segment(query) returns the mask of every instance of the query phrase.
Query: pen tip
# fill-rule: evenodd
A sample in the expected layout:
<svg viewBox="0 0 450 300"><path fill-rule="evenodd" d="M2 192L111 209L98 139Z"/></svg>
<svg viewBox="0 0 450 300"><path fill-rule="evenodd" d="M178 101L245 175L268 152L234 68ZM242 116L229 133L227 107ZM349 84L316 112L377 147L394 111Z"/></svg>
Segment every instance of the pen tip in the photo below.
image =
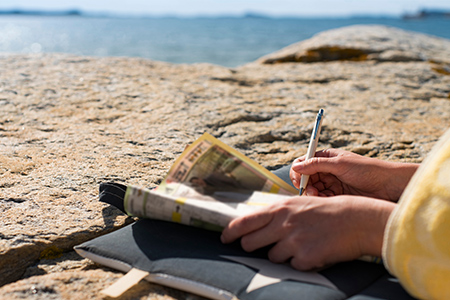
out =
<svg viewBox="0 0 450 300"><path fill-rule="evenodd" d="M302 186L299 191L299 195L302 196L304 191L304 189Z"/></svg>

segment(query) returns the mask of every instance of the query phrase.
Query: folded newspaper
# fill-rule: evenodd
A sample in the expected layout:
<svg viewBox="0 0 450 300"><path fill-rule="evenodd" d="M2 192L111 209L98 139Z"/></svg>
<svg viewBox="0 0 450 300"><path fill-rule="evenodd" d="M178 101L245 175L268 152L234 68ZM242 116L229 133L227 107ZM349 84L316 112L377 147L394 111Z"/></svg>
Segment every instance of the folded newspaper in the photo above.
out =
<svg viewBox="0 0 450 300"><path fill-rule="evenodd" d="M152 190L128 185L124 200L124 207L127 213L132 216L170 221L212 230L220 231L234 218L250 212L260 207L297 194L297 190L257 163L209 134L205 133L184 151L171 168L163 181L157 188Z"/></svg>

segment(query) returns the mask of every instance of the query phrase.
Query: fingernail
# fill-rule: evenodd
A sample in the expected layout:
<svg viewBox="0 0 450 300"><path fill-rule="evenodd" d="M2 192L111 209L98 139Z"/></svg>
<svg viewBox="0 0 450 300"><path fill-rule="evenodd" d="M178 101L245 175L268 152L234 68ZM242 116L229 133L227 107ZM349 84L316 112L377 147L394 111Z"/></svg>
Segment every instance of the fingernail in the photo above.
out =
<svg viewBox="0 0 450 300"><path fill-rule="evenodd" d="M224 243L225 243L225 239L222 234L220 237L221 242Z"/></svg>
<svg viewBox="0 0 450 300"><path fill-rule="evenodd" d="M295 187L298 187L299 185L298 181L295 179L293 179L292 182Z"/></svg>

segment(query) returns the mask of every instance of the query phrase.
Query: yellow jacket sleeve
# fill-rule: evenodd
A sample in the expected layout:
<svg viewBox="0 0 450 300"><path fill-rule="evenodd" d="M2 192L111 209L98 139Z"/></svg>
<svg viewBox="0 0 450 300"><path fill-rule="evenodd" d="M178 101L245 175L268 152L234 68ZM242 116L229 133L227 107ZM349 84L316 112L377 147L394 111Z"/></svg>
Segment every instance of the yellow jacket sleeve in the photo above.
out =
<svg viewBox="0 0 450 300"><path fill-rule="evenodd" d="M398 205L390 217L385 231L383 247L383 260L387 268L400 282L409 293L420 299L450 299L450 130L448 130L432 150L411 180L401 197Z"/></svg>

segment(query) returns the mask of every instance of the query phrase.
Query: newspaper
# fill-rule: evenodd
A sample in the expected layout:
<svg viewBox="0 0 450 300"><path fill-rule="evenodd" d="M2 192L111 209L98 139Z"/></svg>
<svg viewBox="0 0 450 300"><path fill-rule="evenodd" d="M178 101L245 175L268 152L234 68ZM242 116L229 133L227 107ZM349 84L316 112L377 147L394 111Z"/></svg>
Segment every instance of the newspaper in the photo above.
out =
<svg viewBox="0 0 450 300"><path fill-rule="evenodd" d="M184 151L172 166L163 182L154 190L131 186L127 187L124 202L124 207L128 214L133 216L171 221L212 230L221 231L232 219L250 212L260 207L297 194L297 190L257 163L236 150L223 143L209 134L205 133Z"/></svg>

